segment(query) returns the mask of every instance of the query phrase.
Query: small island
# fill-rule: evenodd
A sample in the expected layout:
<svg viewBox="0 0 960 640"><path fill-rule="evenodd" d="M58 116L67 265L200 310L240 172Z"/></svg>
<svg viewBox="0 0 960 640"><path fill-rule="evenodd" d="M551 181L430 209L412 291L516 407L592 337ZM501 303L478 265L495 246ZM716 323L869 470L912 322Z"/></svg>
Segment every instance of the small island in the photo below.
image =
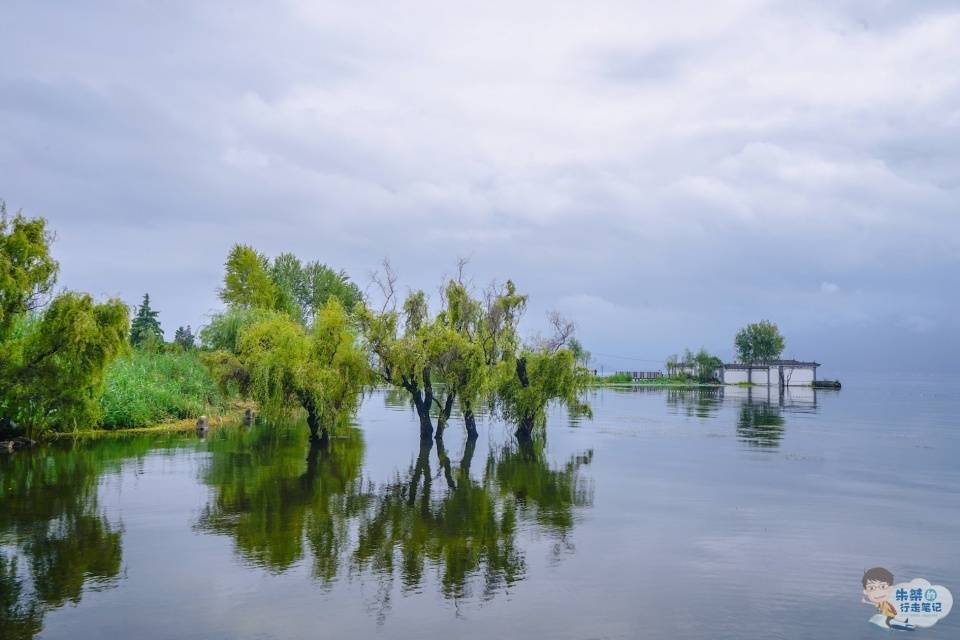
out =
<svg viewBox="0 0 960 640"><path fill-rule="evenodd" d="M817 380L817 369L821 366L819 362L780 358L786 343L776 324L764 320L746 326L737 333L734 341L738 361L726 363L703 348L695 353L689 349L685 350L683 356L671 355L665 361L665 371L617 371L610 375L599 374L594 370L593 385L664 386L705 387L729 385L740 386L776 386L780 387L803 386L824 389L837 389L841 387L839 380ZM589 359L589 353L583 352L579 357Z"/></svg>

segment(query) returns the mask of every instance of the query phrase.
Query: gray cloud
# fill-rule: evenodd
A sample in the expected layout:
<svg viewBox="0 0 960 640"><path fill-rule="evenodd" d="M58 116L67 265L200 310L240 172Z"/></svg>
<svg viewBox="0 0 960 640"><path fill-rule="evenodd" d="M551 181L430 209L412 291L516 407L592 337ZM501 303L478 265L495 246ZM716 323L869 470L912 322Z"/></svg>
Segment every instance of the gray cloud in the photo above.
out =
<svg viewBox="0 0 960 640"><path fill-rule="evenodd" d="M533 296L528 331L538 331L544 311L558 307L577 318L582 339L597 352L643 359L596 358L608 369L656 360L685 346L707 346L730 356L733 331L747 321L768 317L782 324L790 353L840 368L950 368L959 356L958 325L960 144L960 11L950 2L731 2L713 3L489 3L468 7L439 3L163 3L93 2L82 6L16 2L5 7L7 64L0 68L0 194L12 207L47 216L57 231L63 285L136 301L149 290L168 332L215 309L222 261L232 242L251 242L270 254L288 250L347 269L359 281L388 254L408 284L432 289L460 255L471 256L474 281L511 277Z"/></svg>

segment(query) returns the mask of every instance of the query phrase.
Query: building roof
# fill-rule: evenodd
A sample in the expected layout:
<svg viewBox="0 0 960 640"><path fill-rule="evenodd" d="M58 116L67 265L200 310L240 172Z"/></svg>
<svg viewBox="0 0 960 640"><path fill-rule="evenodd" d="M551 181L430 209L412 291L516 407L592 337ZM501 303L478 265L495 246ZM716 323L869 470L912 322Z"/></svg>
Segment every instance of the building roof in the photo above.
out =
<svg viewBox="0 0 960 640"><path fill-rule="evenodd" d="M725 363L722 367L730 369L740 369L755 368L775 366L806 367L811 367L815 368L822 365L813 361L800 361L793 359L781 359L779 360L774 360L758 362L750 364L744 363Z"/></svg>

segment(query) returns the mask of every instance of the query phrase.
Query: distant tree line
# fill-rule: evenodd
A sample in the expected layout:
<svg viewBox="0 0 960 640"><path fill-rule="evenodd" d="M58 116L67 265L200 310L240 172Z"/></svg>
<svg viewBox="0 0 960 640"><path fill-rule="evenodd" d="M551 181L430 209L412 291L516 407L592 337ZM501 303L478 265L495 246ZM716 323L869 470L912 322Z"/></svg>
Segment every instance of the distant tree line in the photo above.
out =
<svg viewBox="0 0 960 640"><path fill-rule="evenodd" d="M692 379L702 383L718 382L718 369L722 366L722 359L707 352L705 348L701 348L695 353L688 348L682 356L672 355L667 358L665 365L668 376Z"/></svg>

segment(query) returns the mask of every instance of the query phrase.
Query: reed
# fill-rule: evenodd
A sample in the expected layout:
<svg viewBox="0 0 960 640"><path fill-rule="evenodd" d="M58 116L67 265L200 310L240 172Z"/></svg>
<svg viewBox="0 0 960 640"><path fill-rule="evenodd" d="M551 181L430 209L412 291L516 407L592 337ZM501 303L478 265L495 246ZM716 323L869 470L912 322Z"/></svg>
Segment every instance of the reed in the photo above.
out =
<svg viewBox="0 0 960 640"><path fill-rule="evenodd" d="M213 379L195 351L176 353L157 353L135 350L112 362L106 371L104 392L101 398L102 426L110 429L140 427L212 413L222 407L223 400Z"/></svg>

